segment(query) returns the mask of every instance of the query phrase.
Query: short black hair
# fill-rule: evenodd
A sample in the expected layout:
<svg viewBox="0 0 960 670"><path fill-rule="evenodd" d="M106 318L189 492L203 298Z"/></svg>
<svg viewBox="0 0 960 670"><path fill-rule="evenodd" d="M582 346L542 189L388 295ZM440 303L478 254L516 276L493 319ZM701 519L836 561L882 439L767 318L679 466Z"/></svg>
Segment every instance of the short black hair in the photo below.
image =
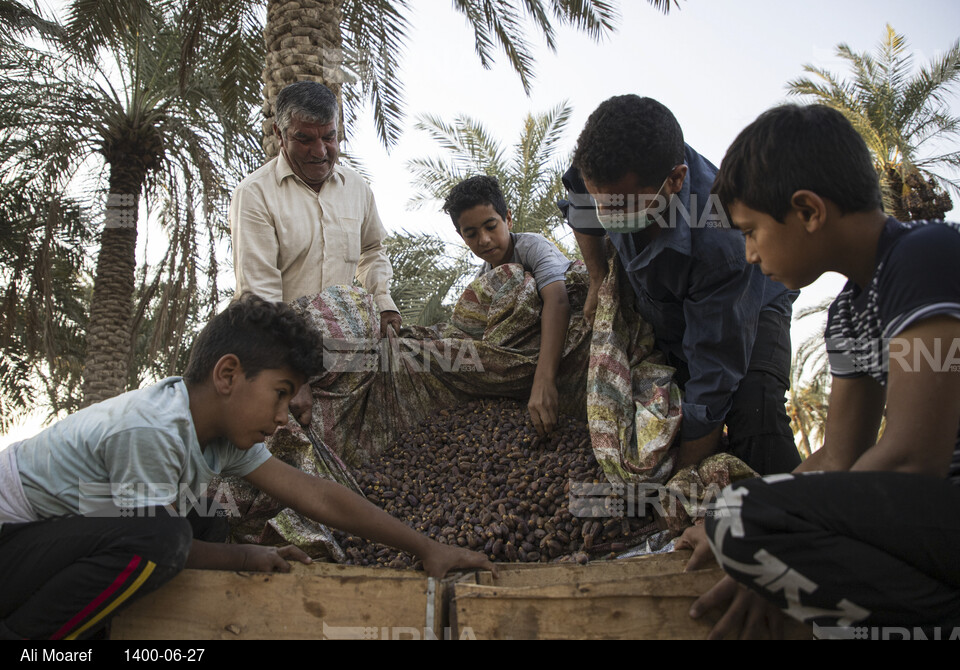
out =
<svg viewBox="0 0 960 670"><path fill-rule="evenodd" d="M508 209L505 197L496 178L491 176L479 175L463 180L452 188L443 205L443 211L449 214L455 227L459 233L459 218L463 212L479 205L490 204L502 219L506 220Z"/></svg>
<svg viewBox="0 0 960 670"><path fill-rule="evenodd" d="M791 197L797 190L809 190L832 202L845 214L883 208L879 180L871 154L863 139L841 112L820 104L805 106L789 104L767 110L741 132L729 148L721 164L712 189L726 210L735 200L782 223L791 208Z"/></svg>
<svg viewBox="0 0 960 670"><path fill-rule="evenodd" d="M247 291L209 322L194 341L184 378L190 383L201 384L208 380L217 362L224 356L230 354L237 356L247 378L251 379L264 370L288 367L308 380L322 372L323 337L288 305L281 302L269 302Z"/></svg>
<svg viewBox="0 0 960 670"><path fill-rule="evenodd" d="M291 119L295 116L306 122L324 125L337 120L339 107L337 97L328 87L321 83L307 80L291 83L281 90L276 99L275 122L281 133L285 133L291 124Z"/></svg>
<svg viewBox="0 0 960 670"><path fill-rule="evenodd" d="M583 177L602 187L611 184L633 171L642 185L658 185L666 179L674 167L684 162L684 142L682 130L676 118L668 108L654 99L632 95L623 95L610 98L599 105L588 119L578 139L573 162Z"/></svg>

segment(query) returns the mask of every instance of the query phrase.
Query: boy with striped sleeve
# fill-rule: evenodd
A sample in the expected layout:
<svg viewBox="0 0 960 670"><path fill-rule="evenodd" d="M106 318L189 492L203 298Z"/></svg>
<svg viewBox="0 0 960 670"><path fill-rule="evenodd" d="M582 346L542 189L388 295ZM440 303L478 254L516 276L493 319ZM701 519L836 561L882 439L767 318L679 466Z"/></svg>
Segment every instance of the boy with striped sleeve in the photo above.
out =
<svg viewBox="0 0 960 670"><path fill-rule="evenodd" d="M704 525L687 530L678 546L695 549L688 570L702 564L711 551L728 575L695 603L690 614L697 617L714 608L724 611L711 636L762 637L781 633L781 612L812 625L819 636L852 637L873 626L951 635L960 624L960 441L960 226L942 222L901 222L883 212L880 188L869 150L850 122L838 111L822 106L783 106L765 112L733 141L713 186L745 240L747 260L791 289L803 288L829 270L844 274L849 280L829 310L825 338L833 377L823 445L791 473L738 482L724 490Z"/></svg>

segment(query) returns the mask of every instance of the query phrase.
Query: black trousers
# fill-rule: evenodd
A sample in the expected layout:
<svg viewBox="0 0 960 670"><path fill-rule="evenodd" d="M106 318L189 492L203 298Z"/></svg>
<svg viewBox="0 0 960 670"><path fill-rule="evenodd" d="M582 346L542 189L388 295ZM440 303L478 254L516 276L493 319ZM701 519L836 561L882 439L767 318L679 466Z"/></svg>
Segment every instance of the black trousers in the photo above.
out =
<svg viewBox="0 0 960 670"><path fill-rule="evenodd" d="M827 627L862 625L932 628L960 627L960 488L944 480L918 475L883 472L839 472L773 476L734 484L723 491L715 510L705 521L707 534L719 562L729 575L768 598L796 619Z"/></svg>
<svg viewBox="0 0 960 670"><path fill-rule="evenodd" d="M212 541L222 540L222 519L172 517L163 507L142 510L125 510L113 516L70 516L29 523L2 525L0 538L0 639L80 639L89 637L100 629L123 607L163 585L184 568L194 536Z"/></svg>
<svg viewBox="0 0 960 670"><path fill-rule="evenodd" d="M790 472L801 462L785 407L786 394L790 384L791 357L790 318L771 311L762 311L759 316L757 334L748 370L733 397L733 404L726 418L728 445L726 450L749 465L761 475Z"/></svg>
<svg viewBox="0 0 960 670"><path fill-rule="evenodd" d="M731 407L726 416L727 441L724 450L739 458L761 475L790 472L801 462L785 407L786 394L790 384L791 356L790 317L768 310L760 312L756 337L747 372L734 393ZM670 356L670 364L677 368L676 379L682 388L690 377L686 362Z"/></svg>

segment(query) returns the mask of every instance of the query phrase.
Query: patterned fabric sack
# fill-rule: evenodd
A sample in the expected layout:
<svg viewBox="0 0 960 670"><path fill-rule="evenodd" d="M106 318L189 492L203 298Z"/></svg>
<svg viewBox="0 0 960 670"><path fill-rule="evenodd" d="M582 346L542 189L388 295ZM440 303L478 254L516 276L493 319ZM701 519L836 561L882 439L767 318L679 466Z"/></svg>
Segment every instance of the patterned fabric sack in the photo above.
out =
<svg viewBox="0 0 960 670"><path fill-rule="evenodd" d="M715 454L696 466L686 467L671 477L675 462L676 445L682 420L682 392L673 380L674 369L665 364L663 355L654 349L654 334L651 327L633 310L633 292L621 269L618 256L612 253L607 277L600 289L591 348L587 388L588 418L593 450L608 479L620 496L618 508L642 515L652 511L647 505L652 499L668 531L675 535L704 516L719 491L730 483L758 475L739 459L727 453ZM646 494L655 490L656 496Z"/></svg>
<svg viewBox="0 0 960 670"><path fill-rule="evenodd" d="M266 442L273 455L309 473L333 479L359 492L347 466L363 467L403 431L445 407L481 397L528 399L539 353L541 302L533 277L517 264L499 266L471 283L459 300L449 323L404 327L395 339L379 337L379 316L371 296L360 288L340 286L296 301L292 305L323 334L325 373L310 382L314 400L311 424L306 431L293 420ZM593 333L582 317L589 280L582 262L573 263L565 278L572 314L560 366L558 385L561 413L588 418L594 452L612 484L663 484L673 467L671 448L680 429L680 391L672 379L673 371L653 348L653 330L633 311L630 286L619 273L619 262L614 254L607 280L602 284ZM234 540L268 544L295 544L312 556L343 560L343 553L326 527L294 513L240 480L215 483L222 495L225 489L242 514L233 524ZM677 523L690 524L685 514Z"/></svg>
<svg viewBox="0 0 960 670"><path fill-rule="evenodd" d="M533 277L518 265L508 264L497 268L472 282L456 305L450 322L427 327L404 327L396 338L380 338L379 319L372 297L360 288L341 286L295 301L293 305L323 336L325 373L310 382L314 400L311 424L306 431L293 420L266 442L274 455L308 473L333 479L359 492L346 464L357 467L369 462L401 432L443 408L480 397L508 397L525 402L530 394L539 351L541 302ZM242 515L232 523L232 536L235 541L268 544L295 544L315 558L328 557L340 561L344 555L327 527L305 518L238 479L213 483L221 497L228 496ZM583 304L587 290L587 274L581 261L572 265L565 278L572 313L557 380L562 413L586 418L586 383L589 355L590 330L583 320Z"/></svg>
<svg viewBox="0 0 960 670"><path fill-rule="evenodd" d="M312 297L300 299L293 304L323 335L325 373L311 383L314 399L312 425L321 440L335 449L344 461L356 467L371 460L402 431L417 424L440 409L481 397L509 397L526 403L530 393L539 353L541 301L532 276L519 265L509 264L497 268L472 282L455 306L450 322L427 327L404 327L396 338L380 338L380 319L371 297L358 287L334 287ZM587 276L582 263L575 263L568 272L566 283L572 310L558 377L561 412L574 416L586 417L586 375L589 353L589 328L584 324L582 308L587 288ZM288 429L297 433L300 428L293 423Z"/></svg>
<svg viewBox="0 0 960 670"><path fill-rule="evenodd" d="M654 334L651 326L642 320L633 309L632 289L621 273L618 256L613 255L607 277L600 288L590 355L587 389L588 418L593 449L610 482L627 484L664 483L673 468L673 454L669 451L678 434L682 419L680 389L673 380L674 369L665 364L663 355L654 349Z"/></svg>

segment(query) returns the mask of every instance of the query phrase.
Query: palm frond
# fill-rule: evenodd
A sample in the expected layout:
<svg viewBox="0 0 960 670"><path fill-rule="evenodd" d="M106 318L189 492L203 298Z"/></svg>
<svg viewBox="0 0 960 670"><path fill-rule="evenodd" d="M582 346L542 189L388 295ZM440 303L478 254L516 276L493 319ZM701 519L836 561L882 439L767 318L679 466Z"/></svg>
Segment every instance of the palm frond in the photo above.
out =
<svg viewBox="0 0 960 670"><path fill-rule="evenodd" d="M0 26L4 27L4 32L11 31L21 35L32 32L47 40L55 40L64 38L64 29L54 21L44 18L40 10L38 3L34 2L33 10L17 0L1 0L0 5Z"/></svg>
<svg viewBox="0 0 960 670"><path fill-rule="evenodd" d="M465 254L451 254L443 241L436 237L423 234L414 234L404 231L387 237L385 245L394 273L391 285L391 294L401 312L405 324L430 325L446 320L450 312L448 300L453 289L471 272L472 266Z"/></svg>
<svg viewBox="0 0 960 670"><path fill-rule="evenodd" d="M400 0L388 1L344 2L342 19L344 67L355 78L359 92L358 100L369 100L373 106L374 120L379 138L387 148L392 147L400 136L404 104L402 78L396 76L405 47L410 25L404 13L408 8L407 3Z"/></svg>
<svg viewBox="0 0 960 670"><path fill-rule="evenodd" d="M443 152L443 158L429 157L413 159L407 164L414 176L415 194L407 205L414 208L444 200L451 189L464 178L479 174L486 174L497 178L513 215L515 231L548 234L563 222L555 202L564 195L561 178L565 166L556 154L571 113L569 105L564 101L545 113L526 116L521 134L508 155L501 143L491 136L480 122L467 116L460 116L451 124L431 115L420 117L416 128L427 133Z"/></svg>
<svg viewBox="0 0 960 670"><path fill-rule="evenodd" d="M615 4L609 2L582 0L553 0L551 4L555 16L561 20L598 41L614 31L621 17ZM671 5L670 0L649 0L650 4L663 13L668 13Z"/></svg>
<svg viewBox="0 0 960 670"><path fill-rule="evenodd" d="M259 85L261 40L252 9L243 10L240 2L211 3L204 0L159 0L155 2L103 3L75 0L67 9L66 41L59 47L64 57L41 46L23 51L0 67L0 186L20 182L32 190L46 184L61 199L66 192L81 192L86 207L104 210L114 177L143 173L126 193L143 194L149 217L160 222L162 231L149 240L151 247L167 248L160 266L140 268L129 369L132 382L175 369L195 328L219 300L217 252L221 253L227 228L225 214L232 185L261 161L257 132L251 121L261 102ZM47 301L45 333L53 334L70 300ZM91 311L88 275L83 286L84 313ZM48 392L50 406L64 407L55 388ZM113 170L117 161L128 161L134 169ZM51 269L46 276L53 280L55 263L44 261ZM57 366L44 362L46 375ZM64 124L64 110L69 110L70 122Z"/></svg>
<svg viewBox="0 0 960 670"><path fill-rule="evenodd" d="M894 192L889 175L895 173L904 177L919 168L929 177L938 165L950 166L949 155L931 155L926 147L933 142L951 141L960 129L960 117L951 114L945 104L960 78L960 41L954 43L946 53L925 66L915 70L906 38L888 25L873 54L856 52L846 44L837 45L837 55L850 64L850 78L846 80L825 70L807 64L803 70L812 76L793 80L787 83L788 94L811 98L840 111L862 136L873 155L888 211L902 212L899 202L902 194Z"/></svg>

